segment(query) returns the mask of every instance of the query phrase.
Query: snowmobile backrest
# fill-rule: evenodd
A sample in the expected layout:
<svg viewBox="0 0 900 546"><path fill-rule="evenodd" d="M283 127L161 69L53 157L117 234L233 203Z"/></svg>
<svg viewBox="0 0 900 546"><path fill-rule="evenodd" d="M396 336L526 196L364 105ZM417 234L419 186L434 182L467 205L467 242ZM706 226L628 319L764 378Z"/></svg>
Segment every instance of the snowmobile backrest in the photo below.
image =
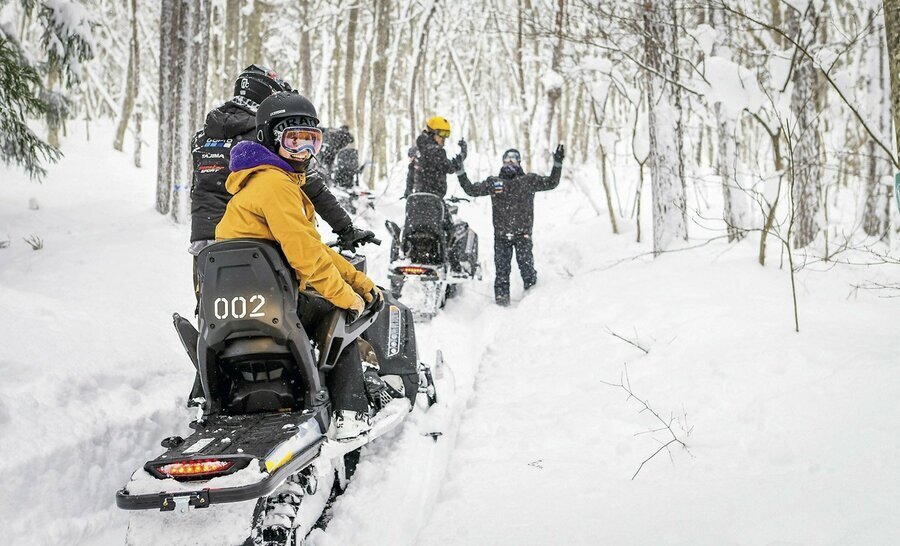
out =
<svg viewBox="0 0 900 546"><path fill-rule="evenodd" d="M349 188L355 186L357 181L358 162L358 151L354 148L345 148L338 151L334 161L333 171L334 183L340 186Z"/></svg>
<svg viewBox="0 0 900 546"><path fill-rule="evenodd" d="M428 193L414 193L409 195L407 199L404 232L405 238L414 233L424 233L441 237L444 230L444 206L442 198L434 194Z"/></svg>
<svg viewBox="0 0 900 546"><path fill-rule="evenodd" d="M234 239L211 244L198 254L198 270L200 285L198 357L204 390L212 412L219 410L224 398L222 368L224 362L246 360L256 354L291 361L308 387L305 394L307 404L313 404L312 396L323 390L313 358L309 339L297 317L298 284L295 274L275 242L258 239Z"/></svg>

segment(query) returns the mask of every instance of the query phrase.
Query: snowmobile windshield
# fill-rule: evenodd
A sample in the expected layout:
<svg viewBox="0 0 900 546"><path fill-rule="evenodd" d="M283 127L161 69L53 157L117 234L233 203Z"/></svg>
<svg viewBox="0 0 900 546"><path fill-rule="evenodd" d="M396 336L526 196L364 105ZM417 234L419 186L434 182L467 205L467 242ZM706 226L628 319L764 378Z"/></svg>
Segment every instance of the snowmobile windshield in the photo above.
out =
<svg viewBox="0 0 900 546"><path fill-rule="evenodd" d="M515 152L507 152L503 157L503 164L512 164L519 165L521 159L519 154Z"/></svg>
<svg viewBox="0 0 900 546"><path fill-rule="evenodd" d="M291 154L297 156L297 159L305 159L318 154L321 148L323 139L322 133L319 129L310 127L288 127L280 134L279 141L281 147Z"/></svg>

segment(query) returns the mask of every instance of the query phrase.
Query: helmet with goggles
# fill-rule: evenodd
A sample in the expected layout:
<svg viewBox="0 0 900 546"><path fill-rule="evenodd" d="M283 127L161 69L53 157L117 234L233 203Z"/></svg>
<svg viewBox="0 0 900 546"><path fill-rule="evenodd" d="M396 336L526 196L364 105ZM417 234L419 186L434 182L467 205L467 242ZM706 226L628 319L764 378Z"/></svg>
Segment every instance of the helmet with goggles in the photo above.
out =
<svg viewBox="0 0 900 546"><path fill-rule="evenodd" d="M446 139L451 135L451 127L449 121L445 118L439 116L435 116L428 119L426 123L426 131Z"/></svg>
<svg viewBox="0 0 900 546"><path fill-rule="evenodd" d="M502 157L503 164L511 163L510 164L521 165L521 155L519 151L515 149L510 149L505 151Z"/></svg>
<svg viewBox="0 0 900 546"><path fill-rule="evenodd" d="M292 155L297 155L296 159L301 160L308 159L318 154L322 143L322 133L317 127L319 121L315 107L308 99L294 91L289 92L278 92L265 99L260 105L256 115L257 139L261 144L270 150L277 153L279 148L283 148Z"/></svg>

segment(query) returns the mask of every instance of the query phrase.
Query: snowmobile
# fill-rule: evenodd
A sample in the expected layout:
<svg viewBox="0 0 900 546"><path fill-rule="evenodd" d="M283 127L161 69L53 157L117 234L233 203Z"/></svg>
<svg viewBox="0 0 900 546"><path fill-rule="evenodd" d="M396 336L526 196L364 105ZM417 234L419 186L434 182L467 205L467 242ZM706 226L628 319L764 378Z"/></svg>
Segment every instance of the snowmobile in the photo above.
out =
<svg viewBox="0 0 900 546"><path fill-rule="evenodd" d="M200 282L199 333L187 319L174 315L175 327L190 358L199 371L204 398L188 437L172 436L161 441L166 451L137 469L115 498L119 508L136 511L129 524L126 544L183 543L185 531L191 533L190 543L265 545L300 544L315 525L320 525L330 500L344 490L359 458L360 448L398 426L416 406L417 395L424 392L428 407L437 400L430 367L418 361L414 325L410 311L385 291L384 300L355 317L337 308L309 334L298 320L298 283L294 272L275 243L256 239L234 239L209 245L198 255ZM324 374L334 366L340 353L357 338L364 367L374 368L387 386L370 403L372 428L368 433L345 442L328 438L332 410ZM358 256L350 262L365 271L365 257ZM228 535L225 522L234 527Z"/></svg>
<svg viewBox="0 0 900 546"><path fill-rule="evenodd" d="M404 229L388 219L384 224L392 237L391 258L388 276L391 283L391 293L398 298L402 297L418 318L430 319L435 316L449 298L454 297L458 293L460 284L473 279L481 280L481 267L478 261L478 235L464 222L451 220L458 211L458 203L469 199L454 197L443 200L438 196L430 193L412 193L407 198Z"/></svg>
<svg viewBox="0 0 900 546"><path fill-rule="evenodd" d="M355 148L343 148L337 153L329 173L329 180L332 192L336 197L343 208L353 215L357 215L367 208L374 210L374 203L375 197L374 193L362 187L359 180L361 174L370 163L366 161L360 166L358 152Z"/></svg>

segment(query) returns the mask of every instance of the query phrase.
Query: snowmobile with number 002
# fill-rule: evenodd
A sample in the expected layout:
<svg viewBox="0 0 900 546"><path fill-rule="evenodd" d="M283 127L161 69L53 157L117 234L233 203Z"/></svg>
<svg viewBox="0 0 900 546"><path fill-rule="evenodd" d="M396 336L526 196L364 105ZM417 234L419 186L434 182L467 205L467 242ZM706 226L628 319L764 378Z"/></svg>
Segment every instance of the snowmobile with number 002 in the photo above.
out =
<svg viewBox="0 0 900 546"><path fill-rule="evenodd" d="M343 309L335 309L309 333L298 319L298 281L276 243L257 239L235 239L213 243L197 256L200 280L199 331L185 318L174 315L176 330L199 375L205 399L188 437L173 436L161 441L166 451L137 469L115 498L118 507L132 512L125 544L228 544L261 546L299 544L321 522L327 506L345 488L359 458L361 447L397 427L415 407L430 407L437 399L430 368L418 360L414 325L410 311L385 291L382 302L372 304L354 319ZM325 377L345 347L359 339L362 366L375 369L385 386L370 403L371 429L361 436L340 442L326 436L333 414ZM349 261L364 272L365 257L357 256ZM416 404L420 392L428 399ZM443 365L439 350L436 365Z"/></svg>
<svg viewBox="0 0 900 546"><path fill-rule="evenodd" d="M458 211L458 203L470 200L451 196L445 200L433 193L417 192L407 196L404 227L402 231L397 224L389 220L384 223L392 237L391 258L388 275L393 295L403 299L404 303L412 309L416 317L429 319L435 316L449 298L458 294L460 284L473 279L481 279L481 267L478 261L478 236L465 222L452 220Z"/></svg>

